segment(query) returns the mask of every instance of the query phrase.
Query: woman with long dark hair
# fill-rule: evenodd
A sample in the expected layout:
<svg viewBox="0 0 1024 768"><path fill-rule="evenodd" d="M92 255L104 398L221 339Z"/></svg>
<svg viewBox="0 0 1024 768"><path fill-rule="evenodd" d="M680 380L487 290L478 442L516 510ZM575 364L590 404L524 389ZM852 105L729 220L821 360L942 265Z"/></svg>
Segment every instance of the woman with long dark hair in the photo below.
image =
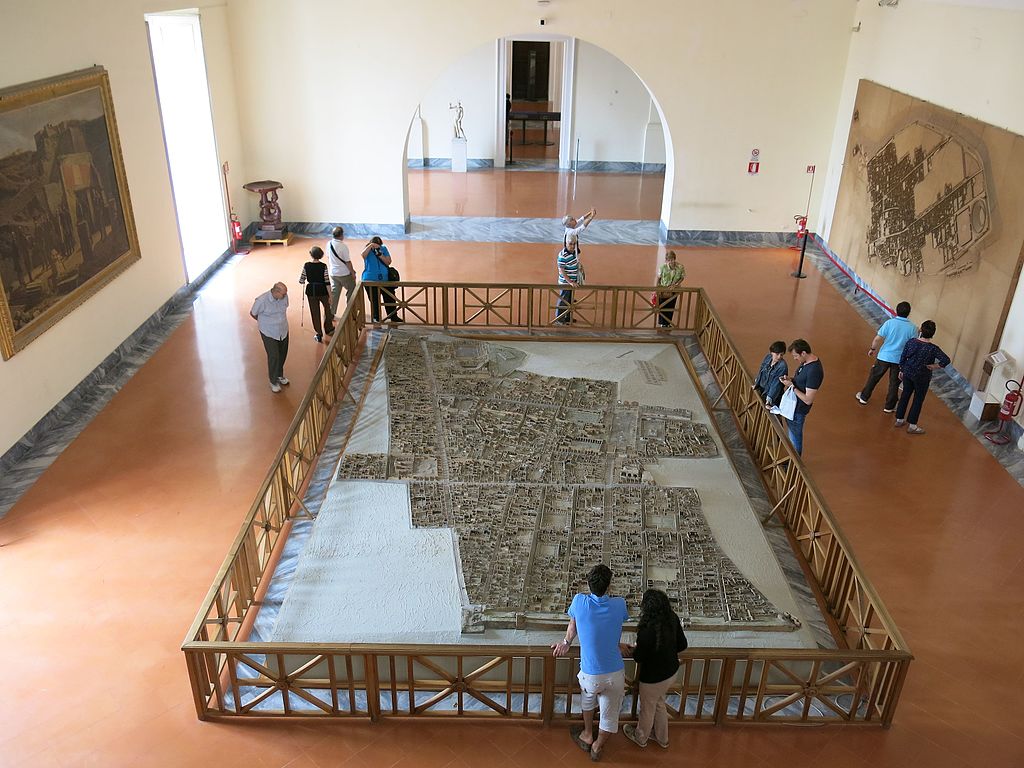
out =
<svg viewBox="0 0 1024 768"><path fill-rule="evenodd" d="M673 611L667 593L656 589L647 589L642 598L635 645L626 647L638 665L639 696L640 694L638 725L625 724L623 731L628 738L643 749L651 737L662 748L668 749L668 720L665 696L679 668L678 654L689 646L678 615Z"/></svg>

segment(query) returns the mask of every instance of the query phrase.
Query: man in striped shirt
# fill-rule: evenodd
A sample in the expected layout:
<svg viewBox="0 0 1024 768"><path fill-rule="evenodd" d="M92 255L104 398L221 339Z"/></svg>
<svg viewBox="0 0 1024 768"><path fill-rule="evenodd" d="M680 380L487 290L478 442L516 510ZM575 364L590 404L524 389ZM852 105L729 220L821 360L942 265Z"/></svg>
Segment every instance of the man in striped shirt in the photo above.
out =
<svg viewBox="0 0 1024 768"><path fill-rule="evenodd" d="M579 257L577 236L573 234L568 234L565 239L563 248L557 256L558 282L561 287L554 324L564 325L572 322L571 311L573 296L573 287L583 284L583 269Z"/></svg>

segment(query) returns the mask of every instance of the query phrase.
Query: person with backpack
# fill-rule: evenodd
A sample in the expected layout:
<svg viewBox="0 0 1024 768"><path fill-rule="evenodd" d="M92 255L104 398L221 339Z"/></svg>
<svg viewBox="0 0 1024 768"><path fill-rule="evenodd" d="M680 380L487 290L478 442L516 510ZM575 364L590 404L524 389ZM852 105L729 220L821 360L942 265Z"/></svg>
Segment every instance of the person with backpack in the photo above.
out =
<svg viewBox="0 0 1024 768"><path fill-rule="evenodd" d="M361 277L361 282L387 282L389 278L388 268L391 264L391 255L379 236L373 236L362 251L361 255L364 261L364 267ZM372 322L377 323L381 322L381 290L379 286L364 286L370 306Z"/></svg>
<svg viewBox="0 0 1024 768"><path fill-rule="evenodd" d="M356 284L354 267L352 265L348 247L344 242L344 229L340 226L335 226L332 232L332 238L327 245L327 253L331 286L331 299L330 306L332 314L337 315L341 291L344 287L346 294L346 305L350 302Z"/></svg>

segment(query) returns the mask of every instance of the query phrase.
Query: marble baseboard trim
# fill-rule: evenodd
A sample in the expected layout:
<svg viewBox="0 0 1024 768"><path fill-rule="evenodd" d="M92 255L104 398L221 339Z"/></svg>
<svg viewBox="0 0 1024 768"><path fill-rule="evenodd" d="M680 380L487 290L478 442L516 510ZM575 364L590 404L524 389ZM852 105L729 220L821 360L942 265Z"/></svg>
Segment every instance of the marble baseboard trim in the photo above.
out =
<svg viewBox="0 0 1024 768"><path fill-rule="evenodd" d="M895 315L895 310L884 301L879 294L850 267L828 244L819 234L812 234L812 242L818 246L822 253L832 262L835 267L857 286L857 289L863 292L877 304L891 317Z"/></svg>
<svg viewBox="0 0 1024 768"><path fill-rule="evenodd" d="M666 165L662 163L628 162L596 161L578 161L576 168L577 172L610 173L633 174L648 173L657 174L666 172Z"/></svg>
<svg viewBox="0 0 1024 768"><path fill-rule="evenodd" d="M299 237L321 238L330 239L334 227L340 225L345 229L345 238L367 238L377 235L383 238L404 239L410 224L387 224L357 223L336 221L334 222L288 222L287 226L292 234Z"/></svg>
<svg viewBox="0 0 1024 768"><path fill-rule="evenodd" d="M407 167L411 169L451 169L451 158L428 158L421 159L411 159L407 160ZM495 164L493 159L485 158L467 158L467 169L476 169L493 168Z"/></svg>
<svg viewBox="0 0 1024 768"><path fill-rule="evenodd" d="M669 229L661 223L660 228L665 243L678 245L764 247L774 248L791 246L797 244L794 232L725 231L711 230L685 230Z"/></svg>
<svg viewBox="0 0 1024 768"><path fill-rule="evenodd" d="M424 217L412 217L410 233L405 238L411 240L437 240L450 241L551 243L553 250L552 259L560 246L564 230L560 219L532 218L465 217ZM642 244L657 245L660 241L656 222L637 220L599 220L591 224L581 238L584 253L588 245L609 244Z"/></svg>
<svg viewBox="0 0 1024 768"><path fill-rule="evenodd" d="M243 255L227 251L193 282L180 288L52 408L9 449L0 458L0 519L4 516L41 475L188 316L196 297L214 273Z"/></svg>
<svg viewBox="0 0 1024 768"><path fill-rule="evenodd" d="M417 216L410 218L405 232L399 232L400 225L368 225L343 223L346 238L356 239L369 237L376 234L390 240L428 240L472 242L522 242L551 243L557 252L564 228L558 219L481 217ZM589 244L659 244L658 223L654 221L632 220L599 220L589 226L582 238L584 248ZM296 222L288 225L292 233L300 237L329 238L335 223L321 222Z"/></svg>
<svg viewBox="0 0 1024 768"><path fill-rule="evenodd" d="M656 175L665 173L666 165L662 163L593 161L579 161L576 171L580 173L634 174L649 174ZM504 170L515 171L541 171L571 173L573 168L560 168L557 158L515 158L513 149L513 159L505 161ZM452 161L448 158L407 159L407 167L411 169L424 170L450 170ZM478 158L471 158L467 162L468 169L478 169L495 168L494 159Z"/></svg>

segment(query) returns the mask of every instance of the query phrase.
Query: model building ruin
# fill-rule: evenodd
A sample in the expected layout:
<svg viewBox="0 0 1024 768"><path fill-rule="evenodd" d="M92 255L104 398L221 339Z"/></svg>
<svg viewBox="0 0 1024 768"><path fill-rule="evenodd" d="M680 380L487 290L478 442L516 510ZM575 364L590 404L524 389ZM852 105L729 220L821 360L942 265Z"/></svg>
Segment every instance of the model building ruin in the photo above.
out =
<svg viewBox="0 0 1024 768"><path fill-rule="evenodd" d="M473 340L405 332L391 334L383 361L387 374L390 445L388 454L345 454L338 479L407 482L414 527L452 529L461 571L464 633L487 628L563 627L566 607L593 563L606 562L615 574L614 588L636 616L643 590L652 586L667 591L689 627L713 629L795 630L799 622L774 607L721 551L704 517L696 488L655 486L646 470L663 458L715 458L719 451L706 425L693 421L691 412L619 401L617 382L538 375L516 369L526 355L515 349Z"/></svg>

